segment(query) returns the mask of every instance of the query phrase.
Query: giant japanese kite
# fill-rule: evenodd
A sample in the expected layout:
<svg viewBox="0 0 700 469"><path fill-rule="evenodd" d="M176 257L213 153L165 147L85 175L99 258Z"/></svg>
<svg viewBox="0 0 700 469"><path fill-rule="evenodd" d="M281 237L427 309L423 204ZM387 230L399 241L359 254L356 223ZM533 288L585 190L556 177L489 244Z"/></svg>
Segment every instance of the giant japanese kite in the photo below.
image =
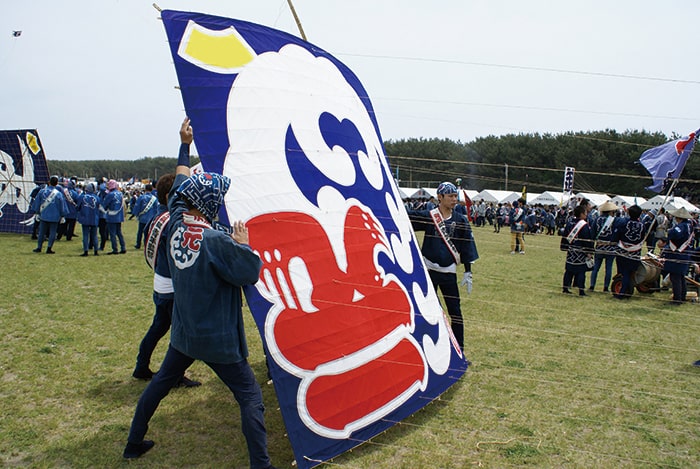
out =
<svg viewBox="0 0 700 469"><path fill-rule="evenodd" d="M187 114L195 131L195 142L205 170L223 173L233 179L222 218L245 220L250 230L250 244L264 262L259 282L246 290L247 300L262 337L276 391L298 467L310 468L362 443L420 409L439 396L464 373L468 365L456 344L424 266L418 245L386 161L377 122L368 95L353 72L326 51L286 33L243 21L192 13L163 10L162 14Z"/></svg>
<svg viewBox="0 0 700 469"><path fill-rule="evenodd" d="M37 184L48 183L49 178L47 165L38 132L34 129L0 131L0 232L25 233L31 233L34 222L34 217L30 210L30 194Z"/></svg>

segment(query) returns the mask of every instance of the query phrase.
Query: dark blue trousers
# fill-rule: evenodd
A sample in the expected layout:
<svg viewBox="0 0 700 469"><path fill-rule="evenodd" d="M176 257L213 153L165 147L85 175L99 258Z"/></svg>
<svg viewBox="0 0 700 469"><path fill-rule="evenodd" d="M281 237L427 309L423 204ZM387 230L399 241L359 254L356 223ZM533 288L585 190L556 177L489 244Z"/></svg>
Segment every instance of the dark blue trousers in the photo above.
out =
<svg viewBox="0 0 700 469"><path fill-rule="evenodd" d="M268 468L271 464L267 449L266 431L263 416L264 408L261 390L246 359L236 363L224 364L205 362L217 375L232 392L241 410L241 418L242 430L247 442L251 468ZM147 432L149 422L160 402L169 392L194 360L170 346L159 370L154 376L139 399L132 422L127 442L137 444L142 442Z"/></svg>
<svg viewBox="0 0 700 469"><path fill-rule="evenodd" d="M457 277L455 273L446 273L428 270L433 286L437 295L438 288L442 293L447 311L450 317L451 329L460 348L464 351L464 336L463 319L461 311L459 291L457 281Z"/></svg>
<svg viewBox="0 0 700 469"><path fill-rule="evenodd" d="M168 331L171 325L171 318L174 302L174 298L165 298L154 291L153 294L153 299L155 306L155 311L151 325L142 340L139 348L139 352L137 356L136 369L149 369L151 357L159 341Z"/></svg>

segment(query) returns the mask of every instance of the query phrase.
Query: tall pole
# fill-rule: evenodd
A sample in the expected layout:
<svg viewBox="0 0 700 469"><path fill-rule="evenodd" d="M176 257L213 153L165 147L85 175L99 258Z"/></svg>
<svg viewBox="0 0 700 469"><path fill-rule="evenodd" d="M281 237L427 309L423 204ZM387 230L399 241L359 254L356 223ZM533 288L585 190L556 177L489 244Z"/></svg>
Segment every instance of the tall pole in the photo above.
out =
<svg viewBox="0 0 700 469"><path fill-rule="evenodd" d="M306 36L303 29L299 18L296 12L291 0L287 0L289 7L294 18L300 33L302 39L305 41L307 40Z"/></svg>
<svg viewBox="0 0 700 469"><path fill-rule="evenodd" d="M508 165L509 164L505 163L505 185L504 190L507 191L508 189Z"/></svg>

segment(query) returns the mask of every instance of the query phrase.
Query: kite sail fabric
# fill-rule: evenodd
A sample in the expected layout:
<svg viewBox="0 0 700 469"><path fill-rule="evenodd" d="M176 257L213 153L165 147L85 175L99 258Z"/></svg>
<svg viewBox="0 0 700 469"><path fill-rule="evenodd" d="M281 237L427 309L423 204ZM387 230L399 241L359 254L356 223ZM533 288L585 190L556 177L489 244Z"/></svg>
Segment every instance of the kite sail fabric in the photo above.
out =
<svg viewBox="0 0 700 469"><path fill-rule="evenodd" d="M0 232L6 232L28 234L32 232L34 217L30 210L30 196L34 188L39 184L46 184L49 179L48 169L43 150L37 131L33 129L24 129L20 130L12 130L0 131Z"/></svg>
<svg viewBox="0 0 700 469"><path fill-rule="evenodd" d="M670 185L671 181L679 178L694 147L696 138L700 133L700 129L686 137L672 141L645 151L640 157L639 162L645 167L652 177L653 183L648 189L657 193L664 192Z"/></svg>
<svg viewBox="0 0 700 469"><path fill-rule="evenodd" d="M427 405L462 376L468 364L455 340L426 271L415 236L387 163L377 122L368 95L353 72L327 52L292 35L253 23L201 14L165 10L162 14L186 110L194 129L195 141L204 170L222 173L232 178L221 219L246 221L252 247L264 261L259 282L244 292L262 337L273 382L297 464L301 469L312 467L362 443Z"/></svg>

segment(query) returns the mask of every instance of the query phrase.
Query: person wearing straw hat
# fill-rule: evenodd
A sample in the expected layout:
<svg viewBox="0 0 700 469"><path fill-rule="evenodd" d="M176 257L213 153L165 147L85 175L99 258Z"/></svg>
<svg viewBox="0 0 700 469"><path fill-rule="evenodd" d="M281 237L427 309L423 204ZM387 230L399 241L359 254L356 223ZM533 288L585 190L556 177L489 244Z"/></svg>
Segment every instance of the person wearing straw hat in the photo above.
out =
<svg viewBox="0 0 700 469"><path fill-rule="evenodd" d="M605 274L603 286L603 292L608 292L612 277L612 273L615 256L615 244L613 241L613 232L617 207L613 202L608 201L600 205L598 209L601 215L596 218L592 226L595 243L595 259L593 269L591 274L589 290L594 291L598 273L605 260Z"/></svg>
<svg viewBox="0 0 700 469"><path fill-rule="evenodd" d="M673 294L672 305L681 305L686 299L687 289L685 277L689 270L690 254L694 242L693 229L690 220L692 217L686 208L682 207L677 209L669 210L668 213L675 218L676 224L673 228L668 231L668 240L659 240L659 245L662 249L662 256L664 260L663 272L669 274L671 282Z"/></svg>

